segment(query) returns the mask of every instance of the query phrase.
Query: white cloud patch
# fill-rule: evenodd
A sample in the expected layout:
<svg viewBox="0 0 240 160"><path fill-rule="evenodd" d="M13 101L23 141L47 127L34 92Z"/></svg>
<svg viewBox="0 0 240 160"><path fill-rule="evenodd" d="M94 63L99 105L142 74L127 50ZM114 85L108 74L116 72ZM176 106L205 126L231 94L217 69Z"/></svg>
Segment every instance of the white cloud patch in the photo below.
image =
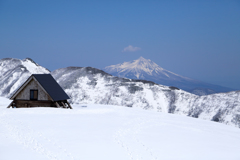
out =
<svg viewBox="0 0 240 160"><path fill-rule="evenodd" d="M124 48L122 52L134 52L142 49L138 47L132 47L134 46L130 45L129 46Z"/></svg>

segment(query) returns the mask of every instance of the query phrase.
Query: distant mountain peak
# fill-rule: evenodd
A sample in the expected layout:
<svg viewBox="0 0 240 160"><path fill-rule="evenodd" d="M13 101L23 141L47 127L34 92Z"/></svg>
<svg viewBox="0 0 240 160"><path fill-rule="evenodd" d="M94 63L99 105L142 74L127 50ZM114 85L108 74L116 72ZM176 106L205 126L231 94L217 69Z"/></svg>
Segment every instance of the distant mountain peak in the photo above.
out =
<svg viewBox="0 0 240 160"><path fill-rule="evenodd" d="M157 69L163 70L162 69L162 68L155 63L149 59L146 59L141 56L139 59L132 61L131 66L137 68L144 70L147 72L149 72L150 69L151 71Z"/></svg>
<svg viewBox="0 0 240 160"><path fill-rule="evenodd" d="M166 78L168 78L172 75L176 76L180 76L166 70L162 68L158 65L149 59L146 59L141 56L141 57L135 60L129 62L125 62L120 64L114 65L109 66L104 69L105 71L110 73L111 75L113 72L117 72L119 73L118 76L123 77L129 78L128 76L130 73L132 77L130 78L137 79L146 79L146 76L151 76L158 75L160 74Z"/></svg>
<svg viewBox="0 0 240 160"><path fill-rule="evenodd" d="M161 67L149 59L146 59L141 56L137 59L129 62L126 62L114 65L108 66L103 69L106 72L111 74L115 76L133 79L139 79L143 80L152 81L161 85L174 86L187 91L200 95L208 94L220 92L225 92L232 91L232 89L220 86L210 84L191 79L174 73L167 70Z"/></svg>
<svg viewBox="0 0 240 160"><path fill-rule="evenodd" d="M136 60L143 61L150 61L148 60L152 61L149 59L145 59L145 58L141 56Z"/></svg>

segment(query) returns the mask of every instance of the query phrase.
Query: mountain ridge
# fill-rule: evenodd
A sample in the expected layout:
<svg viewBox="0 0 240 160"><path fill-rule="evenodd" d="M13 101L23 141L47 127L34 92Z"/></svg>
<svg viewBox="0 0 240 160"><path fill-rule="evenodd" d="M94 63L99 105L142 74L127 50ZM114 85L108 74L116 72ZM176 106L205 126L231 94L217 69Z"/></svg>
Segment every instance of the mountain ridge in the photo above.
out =
<svg viewBox="0 0 240 160"><path fill-rule="evenodd" d="M104 71L113 75L116 76L134 79L141 79L156 82L154 83L170 86L174 86L182 89L189 92L199 95L204 95L216 93L234 91L234 89L229 88L204 82L203 82L179 75L177 74L162 68L154 62L149 59L146 59L142 57L139 58L139 59L128 62L124 62L119 64L113 65L108 66L103 69Z"/></svg>
<svg viewBox="0 0 240 160"><path fill-rule="evenodd" d="M141 78L141 76L139 72L144 71L150 75L156 74L157 73L161 73L167 77L171 76L166 73L173 75L184 78L185 79L189 79L191 78L184 77L174 73L166 70L161 67L149 59L146 59L141 56L139 59L131 61L132 62L124 62L120 64L108 66L109 67L105 67L105 70L111 70L111 72L118 71L116 72L122 73L126 71L128 72L126 73L133 71L131 70L135 70L135 73L134 73L137 79L142 78L144 78L143 74ZM122 74L118 74L121 76L122 76Z"/></svg>
<svg viewBox="0 0 240 160"><path fill-rule="evenodd" d="M128 107L141 108L147 110L183 115L213 121L235 126L240 128L240 91L234 91L227 93L220 93L203 96L198 96L177 88L160 85L150 81L130 79L113 76L95 68L89 67L83 67L75 68L68 67L64 68L58 69L51 73L56 80L65 91L71 98L70 102L76 104L103 104L124 106Z"/></svg>
<svg viewBox="0 0 240 160"><path fill-rule="evenodd" d="M49 70L39 65L35 62L32 59L28 58L22 60L14 58L3 58L5 59L0 59L0 73L1 71L0 80L0 88L1 88L0 92L0 96L9 97L21 84L25 82L28 77L32 74L41 74L48 73L49 75L50 71Z"/></svg>
<svg viewBox="0 0 240 160"><path fill-rule="evenodd" d="M195 95L175 87L170 87L154 83L155 82L150 81L117 77L98 69L90 67L67 67L55 70L51 72L52 75L59 84L70 97L70 103L75 104L101 104L114 105L138 108L155 111L182 115L214 121L234 126L240 128L240 91L234 91L227 93L221 93L202 96ZM49 72L46 68L39 66L28 60L27 61L28 66L20 60L15 59L0 60L0 70L2 74L0 77L0 95L4 97L8 97L31 75L33 71L40 74L43 73L49 74ZM29 66L31 69L27 70Z"/></svg>

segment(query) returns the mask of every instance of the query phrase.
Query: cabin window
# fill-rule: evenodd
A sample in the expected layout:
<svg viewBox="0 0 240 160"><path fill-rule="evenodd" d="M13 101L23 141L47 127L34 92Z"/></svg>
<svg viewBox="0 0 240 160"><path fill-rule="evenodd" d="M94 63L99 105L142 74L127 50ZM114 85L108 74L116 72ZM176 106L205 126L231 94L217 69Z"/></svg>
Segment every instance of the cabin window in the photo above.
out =
<svg viewBox="0 0 240 160"><path fill-rule="evenodd" d="M30 90L30 100L38 100L38 90Z"/></svg>

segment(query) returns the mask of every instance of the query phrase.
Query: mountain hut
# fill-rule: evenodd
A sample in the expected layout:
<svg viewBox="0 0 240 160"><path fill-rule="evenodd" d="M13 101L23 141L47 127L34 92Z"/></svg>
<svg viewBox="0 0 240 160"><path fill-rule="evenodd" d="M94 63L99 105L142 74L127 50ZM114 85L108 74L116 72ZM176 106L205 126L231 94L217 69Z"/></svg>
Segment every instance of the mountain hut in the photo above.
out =
<svg viewBox="0 0 240 160"><path fill-rule="evenodd" d="M69 97L60 86L52 76L51 74L32 74L20 88L12 95L10 99L13 100L7 108L11 108L9 107L16 108L37 107L55 107L60 108L60 107L64 108L68 108L73 109L67 100L67 99L71 99Z"/></svg>

